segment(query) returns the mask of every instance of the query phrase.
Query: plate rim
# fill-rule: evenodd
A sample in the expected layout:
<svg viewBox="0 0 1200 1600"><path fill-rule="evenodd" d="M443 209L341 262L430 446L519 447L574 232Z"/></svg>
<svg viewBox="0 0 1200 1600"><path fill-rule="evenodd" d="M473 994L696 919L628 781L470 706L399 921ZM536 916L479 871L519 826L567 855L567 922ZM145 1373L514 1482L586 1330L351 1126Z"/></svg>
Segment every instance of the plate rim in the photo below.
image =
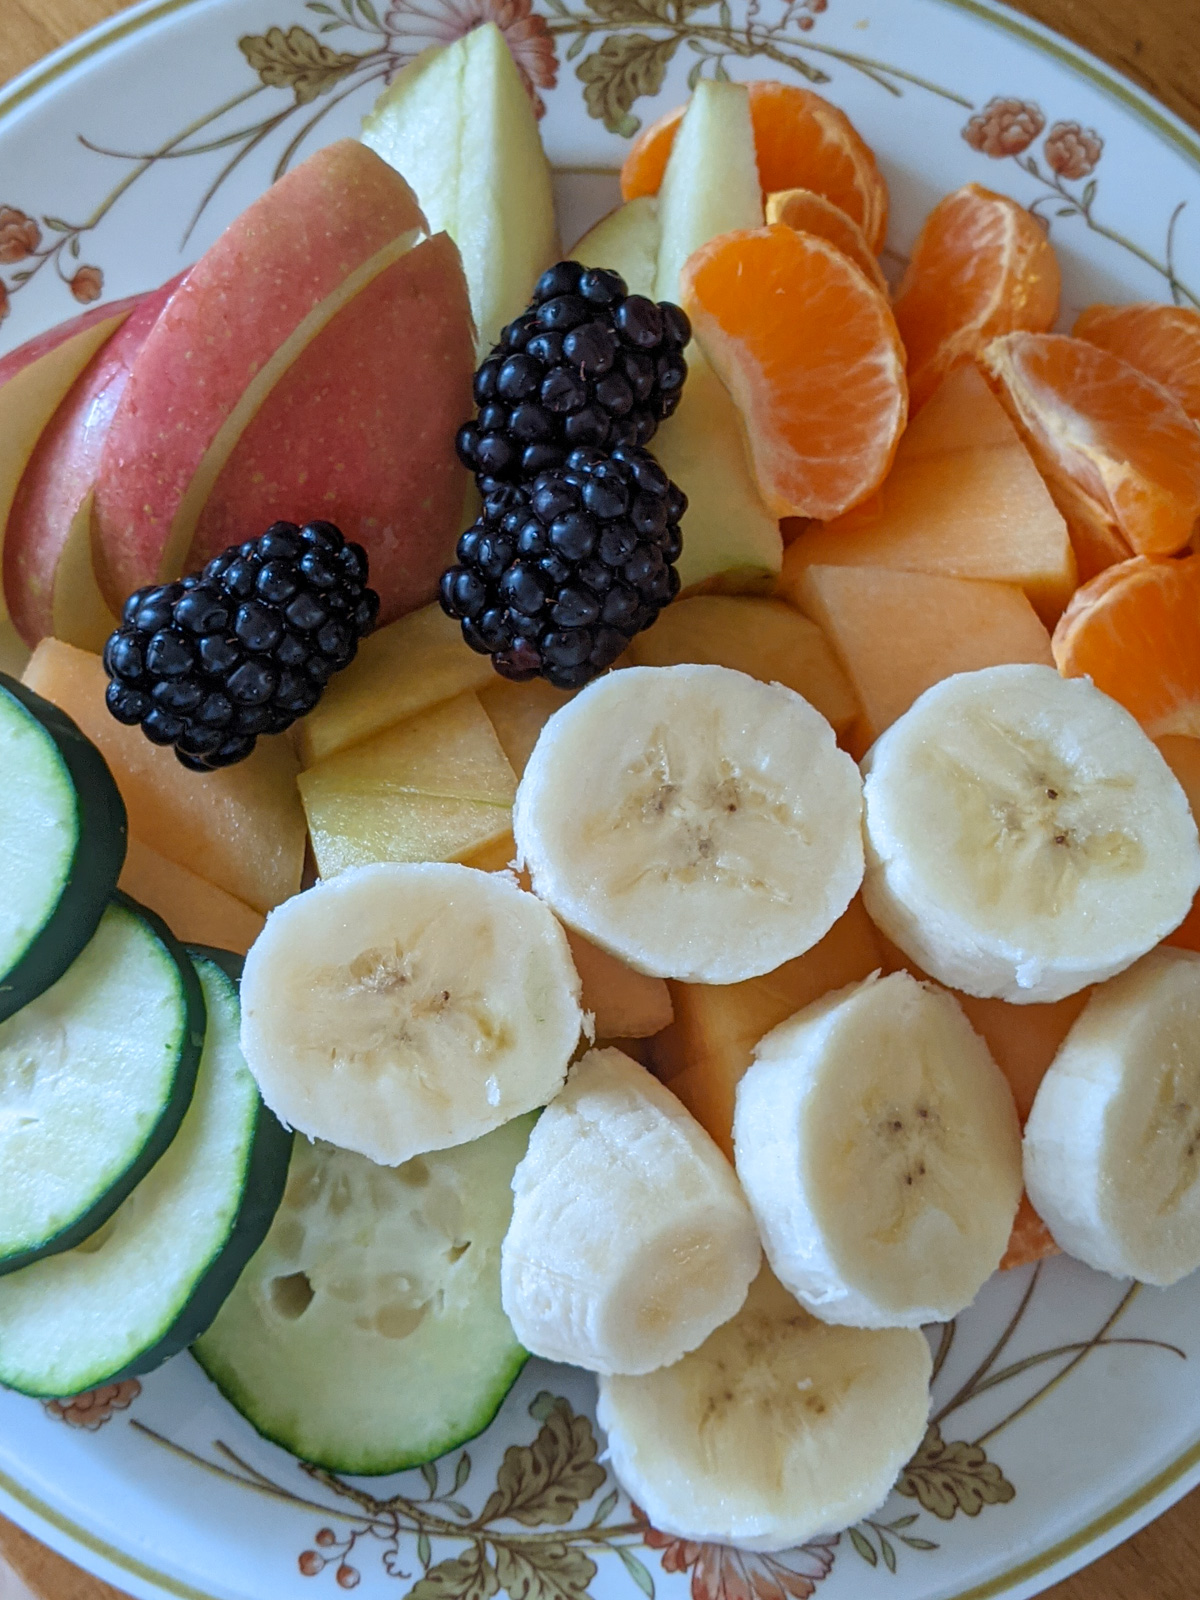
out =
<svg viewBox="0 0 1200 1600"><path fill-rule="evenodd" d="M1023 1600L1090 1564L1132 1536L1200 1484L1200 1434L1186 1450L1111 1507L1038 1554L954 1596L952 1600ZM1089 51L1040 22L1015 11L1001 0L934 0L938 4L1006 32L1107 96L1200 172L1200 133L1139 85ZM62 1555L104 1578L135 1579L143 1594L171 1595L176 1600L219 1600L216 1596L160 1571L95 1535L0 1469L0 1506L17 1524ZM0 89L0 135L13 113L70 72L125 39L188 9L223 4L227 0L142 0L104 20L31 65Z"/></svg>

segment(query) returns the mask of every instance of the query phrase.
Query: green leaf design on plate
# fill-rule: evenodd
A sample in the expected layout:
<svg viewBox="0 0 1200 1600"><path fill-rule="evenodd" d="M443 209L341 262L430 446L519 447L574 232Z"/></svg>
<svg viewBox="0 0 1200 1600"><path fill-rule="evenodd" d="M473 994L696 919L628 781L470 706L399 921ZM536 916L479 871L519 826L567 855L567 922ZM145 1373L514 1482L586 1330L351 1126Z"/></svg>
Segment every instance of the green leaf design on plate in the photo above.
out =
<svg viewBox="0 0 1200 1600"><path fill-rule="evenodd" d="M857 1527L850 1527L847 1532L853 1547L857 1554L874 1568L878 1563L878 1556L869 1539Z"/></svg>
<svg viewBox="0 0 1200 1600"><path fill-rule="evenodd" d="M360 57L352 53L334 51L303 27L296 25L285 31L276 25L260 36L248 35L239 39L239 46L251 67L265 86L292 89L297 105L306 105L329 91L359 64Z"/></svg>
<svg viewBox="0 0 1200 1600"><path fill-rule="evenodd" d="M1010 1502L1015 1496L1015 1488L1004 1476L999 1466L989 1460L982 1446L964 1441L944 1442L938 1425L930 1426L920 1448L901 1474L896 1487L901 1494L918 1499L924 1509L944 1520L951 1520L960 1510L969 1516L977 1516L984 1506Z"/></svg>
<svg viewBox="0 0 1200 1600"><path fill-rule="evenodd" d="M495 1567L487 1560L483 1543L475 1543L458 1556L447 1559L430 1568L408 1593L407 1600L489 1600L499 1591L500 1583Z"/></svg>
<svg viewBox="0 0 1200 1600"><path fill-rule="evenodd" d="M544 1544L525 1544L519 1547L502 1544L496 1548L496 1568L501 1586L511 1600L582 1600L597 1569L595 1562L577 1546L552 1541Z"/></svg>
<svg viewBox="0 0 1200 1600"><path fill-rule="evenodd" d="M614 1544L613 1549L620 1558L630 1575L641 1590L648 1596L650 1600L654 1600L655 1588L653 1579L648 1569L628 1547Z"/></svg>
<svg viewBox="0 0 1200 1600"><path fill-rule="evenodd" d="M584 85L584 97L590 116L603 121L608 131L630 138L640 127L640 120L631 114L631 108L638 98L655 96L662 86L667 67L678 45L678 36L655 40L642 32L611 34L597 50L580 62L575 72Z"/></svg>
<svg viewBox="0 0 1200 1600"><path fill-rule="evenodd" d="M589 1419L575 1414L565 1400L543 1393L533 1401L529 1411L543 1425L531 1446L509 1446L497 1475L497 1487L488 1500L479 1520L484 1526L504 1516L527 1526L562 1525L570 1521L581 1505L603 1485L606 1473L596 1462L597 1446Z"/></svg>

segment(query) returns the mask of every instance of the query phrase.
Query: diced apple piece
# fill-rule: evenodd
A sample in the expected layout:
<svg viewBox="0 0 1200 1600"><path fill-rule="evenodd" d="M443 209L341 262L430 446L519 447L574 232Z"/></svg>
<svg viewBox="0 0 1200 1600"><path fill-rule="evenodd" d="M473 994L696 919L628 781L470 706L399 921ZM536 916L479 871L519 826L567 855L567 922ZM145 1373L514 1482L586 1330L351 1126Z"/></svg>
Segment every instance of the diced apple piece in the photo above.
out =
<svg viewBox="0 0 1200 1600"><path fill-rule="evenodd" d="M954 371L915 418L901 439L892 471L879 492L865 504L827 524L812 524L795 538L785 553L779 593L794 595L803 569L810 565L872 566L1020 585L1045 622L1052 627L1074 590L1078 576L1067 526L1011 421L973 364Z"/></svg>
<svg viewBox="0 0 1200 1600"><path fill-rule="evenodd" d="M134 298L92 310L33 339L0 359L0 545L3 541L13 500L39 439L73 385L101 347L111 338L137 304ZM19 648L7 629L2 630L3 659L12 664ZM8 619L0 594L0 625Z"/></svg>
<svg viewBox="0 0 1200 1600"><path fill-rule="evenodd" d="M1200 825L1200 739L1171 734L1156 741L1160 750L1185 792L1194 817ZM1200 952L1200 894L1198 894L1188 915L1176 930L1168 936L1165 943L1182 948Z"/></svg>
<svg viewBox="0 0 1200 1600"><path fill-rule="evenodd" d="M43 430L13 499L4 538L4 592L13 622L29 646L50 635L97 652L116 624L96 585L90 547L91 496L104 442L136 357L183 275L140 298L132 312L92 358Z"/></svg>
<svg viewBox="0 0 1200 1600"><path fill-rule="evenodd" d="M30 652L8 617L0 617L0 671L14 677L20 677L28 663Z"/></svg>
<svg viewBox="0 0 1200 1600"><path fill-rule="evenodd" d="M480 701L493 724L503 750L518 777L522 774L543 727L552 715L574 696L569 693L556 689L540 678L520 685L504 680L493 673L490 682L480 693Z"/></svg>
<svg viewBox="0 0 1200 1600"><path fill-rule="evenodd" d="M647 1038L659 1033L672 1022L673 1010L669 988L663 980L637 973L617 959L572 931L566 930L573 960L582 984L582 1008L593 1013L596 1040Z"/></svg>
<svg viewBox="0 0 1200 1600"><path fill-rule="evenodd" d="M108 680L100 657L54 639L44 639L37 647L24 674L24 683L65 711L103 754L126 804L130 833L153 849L263 913L299 891L305 848L304 821L295 786L297 764L289 742L283 737L261 739L251 756L234 766L204 775L188 771L176 760L172 750L151 744L138 728L118 724L103 703Z"/></svg>
<svg viewBox="0 0 1200 1600"><path fill-rule="evenodd" d="M425 51L401 70L364 122L363 140L411 183L433 230L448 231L461 252L482 354L492 347L502 327L525 308L538 275L556 258L557 242L551 175L531 99L500 30L490 21L472 29L450 45Z"/></svg>
<svg viewBox="0 0 1200 1600"><path fill-rule="evenodd" d="M679 599L664 609L653 626L632 639L626 658L636 666L662 666L690 663L722 665L767 682L778 682L798 692L821 712L840 735L852 724L860 712L853 689L820 628L790 606L774 600L710 595Z"/></svg>
<svg viewBox="0 0 1200 1600"><path fill-rule="evenodd" d="M128 594L143 584L179 575L201 511L239 438L283 373L336 312L417 239L426 227L413 193L400 177L359 142L346 139L319 151L272 186L233 222L189 273L143 346L112 422L97 477L93 534L97 576L109 605L117 611Z"/></svg>
<svg viewBox="0 0 1200 1600"><path fill-rule="evenodd" d="M1011 662L1033 662L1053 666L1049 635L1024 593L1015 586L922 573L899 572L870 567L809 566L802 574L797 597L799 605L825 632L854 689L863 711L850 748L859 755L930 686L953 674Z"/></svg>
<svg viewBox="0 0 1200 1600"><path fill-rule="evenodd" d="M264 915L221 889L131 837L118 886L145 907L160 915L180 941L245 954L264 926Z"/></svg>
<svg viewBox="0 0 1200 1600"><path fill-rule="evenodd" d="M617 272L623 277L630 292L654 298L660 240L657 197L641 196L616 208L604 217L572 247L569 257L591 267L606 268Z"/></svg>
<svg viewBox="0 0 1200 1600"><path fill-rule="evenodd" d="M481 689L497 681L489 658L473 651L464 643L459 624L446 616L438 604L430 604L378 630L364 640L353 663L331 679L315 709L295 726L302 763L307 767L435 705L473 689Z"/></svg>
<svg viewBox="0 0 1200 1600"><path fill-rule="evenodd" d="M517 780L477 696L468 692L314 765L302 774L299 785L318 869L324 879L352 867L379 861L459 861L511 832L511 808Z"/></svg>
<svg viewBox="0 0 1200 1600"><path fill-rule="evenodd" d="M298 356L242 433L201 512L186 567L194 571L229 546L280 518L302 523L319 517L331 521L369 553L371 586L379 593L384 624L433 598L439 574L453 561L468 477L453 448L455 431L472 406L473 330L458 250L443 232L405 252L344 305Z"/></svg>
<svg viewBox="0 0 1200 1600"><path fill-rule="evenodd" d="M732 1122L737 1084L751 1064L755 1044L771 1029L824 994L863 979L882 966L882 947L876 931L857 896L826 936L809 951L763 977L723 986L669 983L675 1021L651 1046L653 1066L671 1089L732 1160Z"/></svg>

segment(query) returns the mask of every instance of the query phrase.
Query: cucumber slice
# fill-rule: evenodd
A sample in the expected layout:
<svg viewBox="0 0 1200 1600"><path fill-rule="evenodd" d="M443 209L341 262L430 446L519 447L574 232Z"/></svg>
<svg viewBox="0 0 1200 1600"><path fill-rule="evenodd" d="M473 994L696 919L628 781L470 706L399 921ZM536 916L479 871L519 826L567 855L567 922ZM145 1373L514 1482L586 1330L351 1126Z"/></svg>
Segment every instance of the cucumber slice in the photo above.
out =
<svg viewBox="0 0 1200 1600"><path fill-rule="evenodd" d="M100 752L57 707L0 672L0 882L0 1022L56 983L81 953L95 931L120 874L126 850L126 813L119 791Z"/></svg>
<svg viewBox="0 0 1200 1600"><path fill-rule="evenodd" d="M0 1258L0 1276L78 1244L105 1222L172 1142L192 1097L205 1029L205 1002L193 965L158 917L121 895L115 895L87 946L62 979L0 1025Z"/></svg>
<svg viewBox="0 0 1200 1600"><path fill-rule="evenodd" d="M0 1279L0 1383L29 1395L60 1397L149 1371L188 1345L209 1325L269 1228L284 1191L292 1139L263 1104L239 1048L240 1008L235 984L214 958L196 951L194 959L207 1006L208 1024L195 1092L181 1126L168 1150L102 1227L78 1246Z"/></svg>
<svg viewBox="0 0 1200 1600"><path fill-rule="evenodd" d="M325 1144L296 1141L285 1196L270 1233L194 1354L221 1391L261 1434L310 1462L344 1474L381 1475L430 1461L487 1427L527 1359L500 1305L500 1247L512 1213L512 1174L525 1152L533 1114L508 1123L476 1141L388 1168Z"/></svg>

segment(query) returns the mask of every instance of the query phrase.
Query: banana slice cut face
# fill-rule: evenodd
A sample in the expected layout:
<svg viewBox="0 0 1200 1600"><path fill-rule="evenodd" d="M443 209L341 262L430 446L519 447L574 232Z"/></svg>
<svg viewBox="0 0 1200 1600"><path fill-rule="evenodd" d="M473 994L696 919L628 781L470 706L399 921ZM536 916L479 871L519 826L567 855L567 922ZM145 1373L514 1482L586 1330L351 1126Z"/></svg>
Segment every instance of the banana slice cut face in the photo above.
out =
<svg viewBox="0 0 1200 1600"><path fill-rule="evenodd" d="M447 863L380 863L349 871L298 895L275 910L247 956L242 981L242 1048L268 1106L289 1126L388 1166L469 1141L550 1100L563 1082L581 1031L580 986L563 929L544 905L509 878Z"/></svg>
<svg viewBox="0 0 1200 1600"><path fill-rule="evenodd" d="M713 664L628 669L595 680L546 723L521 781L513 812L518 856L530 871L534 891L570 926L644 974L696 982L731 984L772 970L815 944L845 910L862 879L861 782L853 761L837 747L832 727L794 691Z"/></svg>
<svg viewBox="0 0 1200 1600"><path fill-rule="evenodd" d="M784 1550L816 1536L845 1529L880 1506L925 1434L929 1406L930 1352L923 1333L910 1329L869 1330L830 1326L814 1318L764 1269L739 1313L680 1362L644 1377L600 1377L597 1418L607 1433L611 1464L619 1481L659 1530L699 1542L718 1542L756 1551Z"/></svg>
<svg viewBox="0 0 1200 1600"><path fill-rule="evenodd" d="M765 1036L737 1090L734 1137L737 1168L776 1276L813 1314L827 1322L869 1327L913 1327L950 1318L969 1305L1003 1256L1022 1191L1021 1138L1012 1092L953 996L899 972L843 989L806 1008Z"/></svg>
<svg viewBox="0 0 1200 1600"><path fill-rule="evenodd" d="M1157 750L1129 713L1083 678L1064 679L1046 665L1003 665L948 678L930 689L880 737L864 760L867 866L862 895L870 916L888 937L931 976L968 994L1020 1003L1055 1001L1124 970L1182 921L1200 884L1200 842L1183 790Z"/></svg>
<svg viewBox="0 0 1200 1600"><path fill-rule="evenodd" d="M572 1069L565 1089L541 1115L513 1181L514 1209L501 1257L502 1303L520 1342L534 1354L604 1373L645 1374L676 1361L737 1312L762 1261L756 1224L729 1164L706 1132L651 1074L616 1048L592 1051Z"/></svg>
<svg viewBox="0 0 1200 1600"><path fill-rule="evenodd" d="M1200 955L1163 946L1093 993L1039 1087L1026 1127L1024 1145L1025 1180L1032 1203L1062 1249L1098 1270L1160 1286L1171 1285L1200 1266Z"/></svg>

